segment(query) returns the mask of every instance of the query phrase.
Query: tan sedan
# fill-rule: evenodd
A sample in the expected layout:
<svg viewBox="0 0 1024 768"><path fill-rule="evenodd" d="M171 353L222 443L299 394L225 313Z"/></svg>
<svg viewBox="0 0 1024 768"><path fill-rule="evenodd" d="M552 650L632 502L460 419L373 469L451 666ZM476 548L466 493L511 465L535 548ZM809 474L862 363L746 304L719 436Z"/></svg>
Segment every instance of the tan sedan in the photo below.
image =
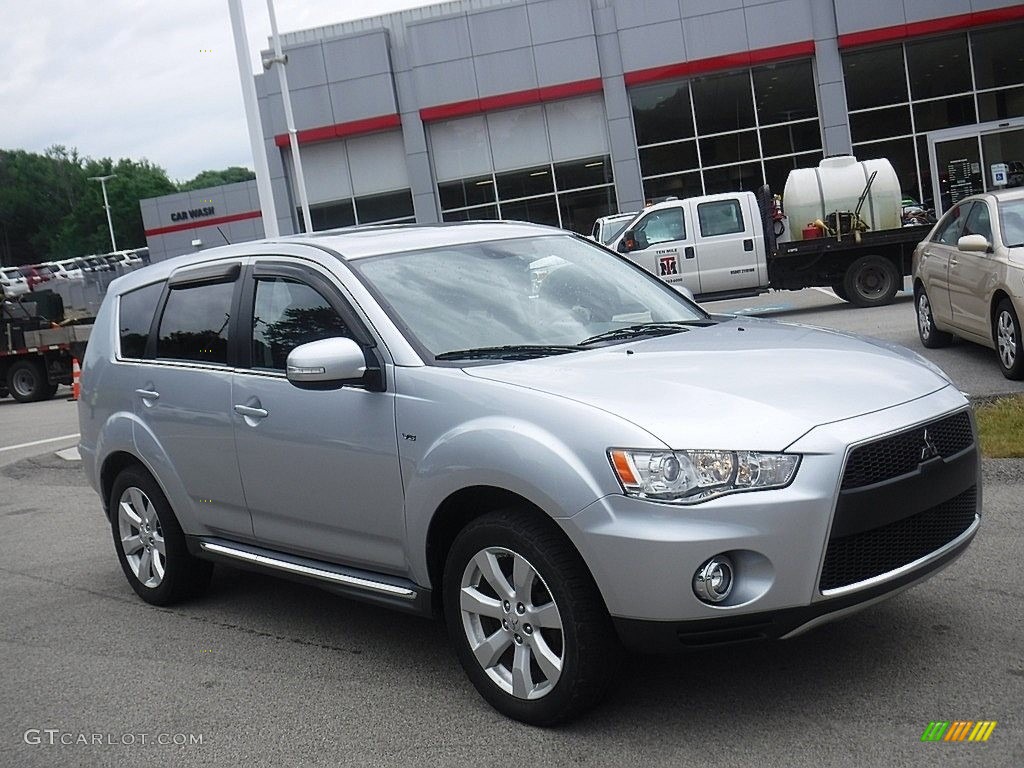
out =
<svg viewBox="0 0 1024 768"><path fill-rule="evenodd" d="M956 336L996 349L1003 374L1010 379L1024 379L1024 345L1020 320L1024 313L1024 189L1013 189L966 197L947 212L915 251L913 258L913 272L918 331L922 344L929 348L945 346Z"/></svg>

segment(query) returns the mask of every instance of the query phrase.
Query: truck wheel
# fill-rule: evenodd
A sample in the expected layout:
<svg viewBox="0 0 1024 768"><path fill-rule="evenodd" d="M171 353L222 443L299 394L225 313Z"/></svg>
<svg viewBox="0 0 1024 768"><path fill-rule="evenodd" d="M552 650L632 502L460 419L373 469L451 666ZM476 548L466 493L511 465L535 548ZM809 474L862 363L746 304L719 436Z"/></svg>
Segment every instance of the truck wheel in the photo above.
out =
<svg viewBox="0 0 1024 768"><path fill-rule="evenodd" d="M922 345L927 348L938 348L947 346L953 341L953 335L947 332L939 330L935 325L931 304L923 286L916 293L915 298L918 332Z"/></svg>
<svg viewBox="0 0 1024 768"><path fill-rule="evenodd" d="M45 399L50 386L47 381L44 368L36 360L18 360L8 368L6 384L9 391L15 400L25 403Z"/></svg>
<svg viewBox="0 0 1024 768"><path fill-rule="evenodd" d="M1022 339L1020 322L1010 300L1004 298L997 307L993 323L993 334L996 344L1000 367L1004 376L1012 380L1019 380L1024 379L1024 339Z"/></svg>
<svg viewBox="0 0 1024 768"><path fill-rule="evenodd" d="M890 303L900 286L900 277L896 268L890 260L876 255L870 255L859 258L851 264L844 275L843 284L849 302L859 307L871 307L884 305Z"/></svg>
<svg viewBox="0 0 1024 768"><path fill-rule="evenodd" d="M499 712L527 724L546 726L570 719L598 703L608 691L618 664L619 642L600 594L580 556L551 523L521 509L513 508L487 514L471 522L457 536L447 558L443 580L443 599L446 624L464 670L480 694Z"/></svg>
<svg viewBox="0 0 1024 768"><path fill-rule="evenodd" d="M845 301L849 301L848 295L843 284L841 280L832 284L831 288L838 298Z"/></svg>

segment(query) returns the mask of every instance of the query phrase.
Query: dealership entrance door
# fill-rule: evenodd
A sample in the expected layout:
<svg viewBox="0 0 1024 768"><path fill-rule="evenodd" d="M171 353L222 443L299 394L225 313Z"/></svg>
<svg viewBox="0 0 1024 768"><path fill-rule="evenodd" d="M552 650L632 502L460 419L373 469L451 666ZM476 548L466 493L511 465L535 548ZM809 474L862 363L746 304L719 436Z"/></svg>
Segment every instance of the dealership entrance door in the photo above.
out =
<svg viewBox="0 0 1024 768"><path fill-rule="evenodd" d="M965 126L928 133L928 146L933 192L937 216L968 195L1012 187L1024 187L1024 117L982 124Z"/></svg>

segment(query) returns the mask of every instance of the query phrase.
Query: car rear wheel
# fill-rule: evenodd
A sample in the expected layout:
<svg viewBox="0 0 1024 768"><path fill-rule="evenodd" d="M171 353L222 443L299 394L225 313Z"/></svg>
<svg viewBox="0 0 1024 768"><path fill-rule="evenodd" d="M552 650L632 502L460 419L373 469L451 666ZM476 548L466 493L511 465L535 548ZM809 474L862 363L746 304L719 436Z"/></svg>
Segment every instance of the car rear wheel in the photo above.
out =
<svg viewBox="0 0 1024 768"><path fill-rule="evenodd" d="M900 276L893 262L881 256L869 254L858 259L847 269L842 283L848 301L858 307L871 307L889 304L900 287Z"/></svg>
<svg viewBox="0 0 1024 768"><path fill-rule="evenodd" d="M199 594L208 586L213 568L211 563L193 557L188 551L183 533L163 492L151 476L139 467L131 467L121 472L113 484L109 504L113 538L118 558L125 575L135 592L145 601L155 605L169 605Z"/></svg>
<svg viewBox="0 0 1024 768"><path fill-rule="evenodd" d="M602 600L584 562L553 524L521 509L509 509L479 517L459 533L449 553L444 573L443 596L446 622L463 668L481 695L498 711L518 721L545 726L568 720L600 702L613 681L619 642Z"/></svg>
<svg viewBox="0 0 1024 768"><path fill-rule="evenodd" d="M32 402L46 399L52 395L43 365L36 360L25 359L14 362L7 370L6 387L17 402Z"/></svg>
<svg viewBox="0 0 1024 768"><path fill-rule="evenodd" d="M938 348L947 346L953 341L953 335L936 328L929 298L925 290L921 288L916 292L915 299L917 326L920 340L925 348Z"/></svg>
<svg viewBox="0 0 1024 768"><path fill-rule="evenodd" d="M1022 331L1018 317L1009 299L1003 299L997 307L993 324L993 332L1001 370L1006 378L1013 380L1019 380L1024 379L1024 340L1022 340Z"/></svg>

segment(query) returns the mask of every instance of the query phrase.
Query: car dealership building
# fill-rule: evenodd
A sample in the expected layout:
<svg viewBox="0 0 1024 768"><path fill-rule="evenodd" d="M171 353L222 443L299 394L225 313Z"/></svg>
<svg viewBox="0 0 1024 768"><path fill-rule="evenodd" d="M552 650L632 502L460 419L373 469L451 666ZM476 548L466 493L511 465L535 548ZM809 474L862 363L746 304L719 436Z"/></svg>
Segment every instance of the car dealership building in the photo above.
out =
<svg viewBox="0 0 1024 768"><path fill-rule="evenodd" d="M1024 4L992 0L463 0L283 35L289 84L314 230L375 222L431 222L489 218L522 219L587 232L598 215L639 209L647 199L757 188L766 182L780 194L789 170L815 165L826 155L853 153L860 159L890 158L907 196L944 206L963 195L992 187L992 166L1024 167ZM262 234L258 202L250 189L223 196L222 209L174 222L169 215L211 206L145 201L143 208L151 255L156 260L218 242L217 221L245 222L245 233ZM300 232L301 225L282 99L275 72L255 76L263 133L281 233ZM203 190L198 199L213 200L218 190Z"/></svg>

